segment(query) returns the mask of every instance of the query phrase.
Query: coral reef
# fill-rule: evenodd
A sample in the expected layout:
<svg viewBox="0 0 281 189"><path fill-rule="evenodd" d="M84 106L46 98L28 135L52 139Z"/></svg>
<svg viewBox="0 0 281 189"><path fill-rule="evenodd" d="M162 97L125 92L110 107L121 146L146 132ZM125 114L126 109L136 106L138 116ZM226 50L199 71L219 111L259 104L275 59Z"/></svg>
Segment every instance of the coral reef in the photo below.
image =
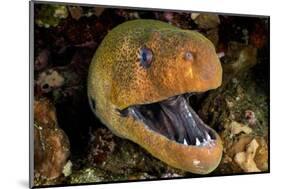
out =
<svg viewBox="0 0 281 189"><path fill-rule="evenodd" d="M98 8L64 5L45 5L40 3L35 5L35 27L34 93L35 97L34 108L34 133L35 169L34 182L36 186L62 184L70 184L165 178L194 177L195 175L175 169L154 158L136 144L113 135L92 113L89 107L86 91L86 83L88 72L88 67L95 51L106 34L117 25L125 21L140 18L145 18L161 20L183 29L197 30L211 40L214 44L223 66L223 80L222 85L219 89L202 94L196 94L190 98L191 105L203 120L206 123L218 132L223 142L223 156L220 165L211 175L235 174L260 171L268 173L269 167L268 160L269 132L269 68L268 19L264 18L169 11L165 12L157 11L121 9Z"/></svg>

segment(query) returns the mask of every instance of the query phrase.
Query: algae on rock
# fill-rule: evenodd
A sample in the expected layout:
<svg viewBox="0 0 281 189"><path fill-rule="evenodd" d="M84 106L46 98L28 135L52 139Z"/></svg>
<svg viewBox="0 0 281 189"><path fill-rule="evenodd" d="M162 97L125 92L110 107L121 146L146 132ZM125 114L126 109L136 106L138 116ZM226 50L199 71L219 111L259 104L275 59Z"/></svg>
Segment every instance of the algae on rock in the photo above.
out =
<svg viewBox="0 0 281 189"><path fill-rule="evenodd" d="M41 9L39 11L37 16L36 17L35 22L38 26L47 28L56 26L60 23L61 19L64 19L68 17L68 11L65 5L41 5Z"/></svg>

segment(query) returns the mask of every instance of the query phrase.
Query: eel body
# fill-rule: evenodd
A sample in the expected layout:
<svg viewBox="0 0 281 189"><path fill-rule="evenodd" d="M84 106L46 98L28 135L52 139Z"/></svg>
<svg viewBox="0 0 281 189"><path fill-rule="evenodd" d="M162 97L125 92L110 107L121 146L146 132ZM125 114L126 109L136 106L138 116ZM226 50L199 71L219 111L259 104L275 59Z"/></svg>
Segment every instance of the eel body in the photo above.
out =
<svg viewBox="0 0 281 189"><path fill-rule="evenodd" d="M88 94L91 107L96 116L116 135L133 141L148 151L152 155L173 167L197 174L207 174L214 170L218 165L221 159L223 149L221 140L218 134L203 122L189 104L189 97L194 93L203 92L220 87L222 78L222 69L213 44L206 38L198 32L187 30L183 30L161 21L138 19L120 24L108 33L98 48L93 58L89 69L88 84Z"/></svg>

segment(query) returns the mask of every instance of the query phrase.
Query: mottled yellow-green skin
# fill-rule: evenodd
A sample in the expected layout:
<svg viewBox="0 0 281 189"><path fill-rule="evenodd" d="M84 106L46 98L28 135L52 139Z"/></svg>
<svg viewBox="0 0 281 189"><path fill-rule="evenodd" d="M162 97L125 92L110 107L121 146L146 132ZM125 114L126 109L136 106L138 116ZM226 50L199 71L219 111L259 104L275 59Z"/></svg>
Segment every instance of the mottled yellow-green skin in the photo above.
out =
<svg viewBox="0 0 281 189"><path fill-rule="evenodd" d="M212 171L216 168L220 161L222 153L222 145L219 136L212 146L203 147L193 146L186 146L171 140L149 129L141 122L130 117L121 117L116 110L121 110L131 105L151 103L166 99L169 97L189 92L201 92L216 88L221 85L222 73L220 62L216 54L214 46L207 38L195 31L183 30L170 25L166 23L154 20L144 20L140 19L126 22L116 27L107 34L97 50L89 68L88 87L88 92L89 98L95 102L94 112L106 126L119 136L130 140L140 145L157 158L174 167L187 171L200 174L206 174ZM140 48L144 47L151 49L153 53L153 60L151 66L146 69L141 66L138 57ZM184 58L187 51L193 53L193 60L187 60Z"/></svg>

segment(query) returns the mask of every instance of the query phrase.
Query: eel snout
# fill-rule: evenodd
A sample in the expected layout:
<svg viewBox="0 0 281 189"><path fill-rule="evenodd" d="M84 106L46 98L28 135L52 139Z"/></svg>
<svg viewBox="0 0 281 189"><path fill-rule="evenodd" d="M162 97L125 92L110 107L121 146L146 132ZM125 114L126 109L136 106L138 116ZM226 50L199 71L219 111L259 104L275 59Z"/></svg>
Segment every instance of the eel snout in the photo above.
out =
<svg viewBox="0 0 281 189"><path fill-rule="evenodd" d="M222 147L220 139L216 132L205 124L191 107L189 101L191 94L188 93L171 97L159 102L148 104L138 105L134 105L120 111L121 116L126 117L131 117L136 121L142 123L147 130L151 131L157 135L165 138L166 142L162 142L164 145L161 150L167 150L167 154L163 159L171 165L178 168L201 174L205 174L210 172L217 167L221 159ZM181 156L183 157L172 157L176 154ZM156 137L155 140L161 140ZM151 150L151 144L149 148ZM158 144L157 147L161 147ZM162 158L163 156L157 156ZM173 151L176 153L171 153Z"/></svg>

